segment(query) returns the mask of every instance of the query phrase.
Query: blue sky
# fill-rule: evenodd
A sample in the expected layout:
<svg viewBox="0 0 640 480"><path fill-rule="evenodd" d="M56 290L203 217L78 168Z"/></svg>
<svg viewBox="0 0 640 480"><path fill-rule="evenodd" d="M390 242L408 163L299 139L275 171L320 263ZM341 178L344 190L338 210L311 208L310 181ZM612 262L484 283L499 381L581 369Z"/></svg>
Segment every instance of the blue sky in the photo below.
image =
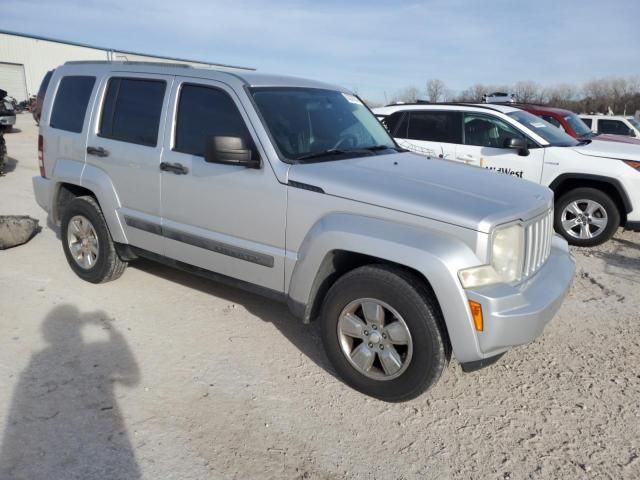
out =
<svg viewBox="0 0 640 480"><path fill-rule="evenodd" d="M640 75L640 0L542 0L530 1L514 0L352 1L322 0L286 1L228 0L3 0L0 28L121 49L256 67L261 71L311 77L355 89L363 97L382 102L404 86L424 87L428 78L440 78L455 92L476 83L503 84L523 80L532 80L547 85L564 82L581 83L595 77Z"/></svg>

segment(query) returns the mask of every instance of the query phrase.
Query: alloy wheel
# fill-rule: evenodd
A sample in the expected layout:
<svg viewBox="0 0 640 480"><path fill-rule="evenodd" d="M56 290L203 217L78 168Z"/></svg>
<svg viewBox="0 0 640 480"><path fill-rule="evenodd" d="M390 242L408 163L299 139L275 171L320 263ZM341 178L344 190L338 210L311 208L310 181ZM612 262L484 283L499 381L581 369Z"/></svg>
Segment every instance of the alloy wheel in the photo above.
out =
<svg viewBox="0 0 640 480"><path fill-rule="evenodd" d="M349 362L359 373L376 380L391 380L400 376L408 368L413 352L413 344L410 331L404 320L398 312L386 303L376 299L365 298L352 301L341 312L337 326L337 332L340 346L343 353Z"/></svg>

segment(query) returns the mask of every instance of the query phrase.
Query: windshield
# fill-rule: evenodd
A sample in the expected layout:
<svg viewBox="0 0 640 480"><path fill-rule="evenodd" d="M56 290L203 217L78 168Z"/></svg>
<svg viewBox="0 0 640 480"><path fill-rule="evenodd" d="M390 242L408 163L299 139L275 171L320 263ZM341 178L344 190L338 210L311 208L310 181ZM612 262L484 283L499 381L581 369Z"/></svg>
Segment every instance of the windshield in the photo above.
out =
<svg viewBox="0 0 640 480"><path fill-rule="evenodd" d="M633 117L629 117L628 120L635 128L640 130L640 122Z"/></svg>
<svg viewBox="0 0 640 480"><path fill-rule="evenodd" d="M578 137L586 137L591 136L591 131L589 127L575 114L572 113L565 116L564 118L571 127L574 130Z"/></svg>
<svg viewBox="0 0 640 480"><path fill-rule="evenodd" d="M552 146L575 146L579 145L579 142L569 135L551 124L540 118L527 112L519 110L506 114L510 117L537 134L548 142Z"/></svg>
<svg viewBox="0 0 640 480"><path fill-rule="evenodd" d="M396 149L396 145L386 130L369 110L354 96L337 91L311 88L284 87L251 88L253 97L270 133L282 155L289 160L305 160L334 158L366 154L371 155L377 150Z"/></svg>

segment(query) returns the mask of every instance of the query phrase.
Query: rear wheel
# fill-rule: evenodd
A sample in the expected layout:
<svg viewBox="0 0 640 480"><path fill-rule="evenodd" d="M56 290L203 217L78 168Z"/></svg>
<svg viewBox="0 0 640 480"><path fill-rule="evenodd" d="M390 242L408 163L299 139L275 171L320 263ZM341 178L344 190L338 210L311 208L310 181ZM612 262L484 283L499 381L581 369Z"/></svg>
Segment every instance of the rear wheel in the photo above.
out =
<svg viewBox="0 0 640 480"><path fill-rule="evenodd" d="M345 382L360 392L385 401L404 401L418 396L437 381L448 361L449 353L445 335L442 330L442 319L436 300L420 278L399 267L380 265L359 267L338 279L328 292L323 305L321 320L322 340L329 359L338 373Z"/></svg>
<svg viewBox="0 0 640 480"><path fill-rule="evenodd" d="M63 213L61 224L61 233L64 253L70 266L80 278L93 283L101 283L116 279L121 276L128 264L121 260L117 253L102 212L96 200L90 196L82 196L74 199L68 204Z"/></svg>
<svg viewBox="0 0 640 480"><path fill-rule="evenodd" d="M566 193L556 202L555 213L555 228L570 244L585 247L595 246L608 241L620 225L620 213L615 203L605 192L592 188L577 188Z"/></svg>

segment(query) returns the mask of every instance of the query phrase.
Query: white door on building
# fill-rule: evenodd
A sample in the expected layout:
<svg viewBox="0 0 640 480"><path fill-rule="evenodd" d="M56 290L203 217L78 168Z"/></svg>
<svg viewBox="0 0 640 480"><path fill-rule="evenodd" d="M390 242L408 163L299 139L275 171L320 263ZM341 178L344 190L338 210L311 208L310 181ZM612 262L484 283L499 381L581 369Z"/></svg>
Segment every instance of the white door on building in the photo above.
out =
<svg viewBox="0 0 640 480"><path fill-rule="evenodd" d="M25 76L24 66L20 64L4 63L0 61L0 89L7 91L8 95L14 98L18 101L22 101L28 99Z"/></svg>

